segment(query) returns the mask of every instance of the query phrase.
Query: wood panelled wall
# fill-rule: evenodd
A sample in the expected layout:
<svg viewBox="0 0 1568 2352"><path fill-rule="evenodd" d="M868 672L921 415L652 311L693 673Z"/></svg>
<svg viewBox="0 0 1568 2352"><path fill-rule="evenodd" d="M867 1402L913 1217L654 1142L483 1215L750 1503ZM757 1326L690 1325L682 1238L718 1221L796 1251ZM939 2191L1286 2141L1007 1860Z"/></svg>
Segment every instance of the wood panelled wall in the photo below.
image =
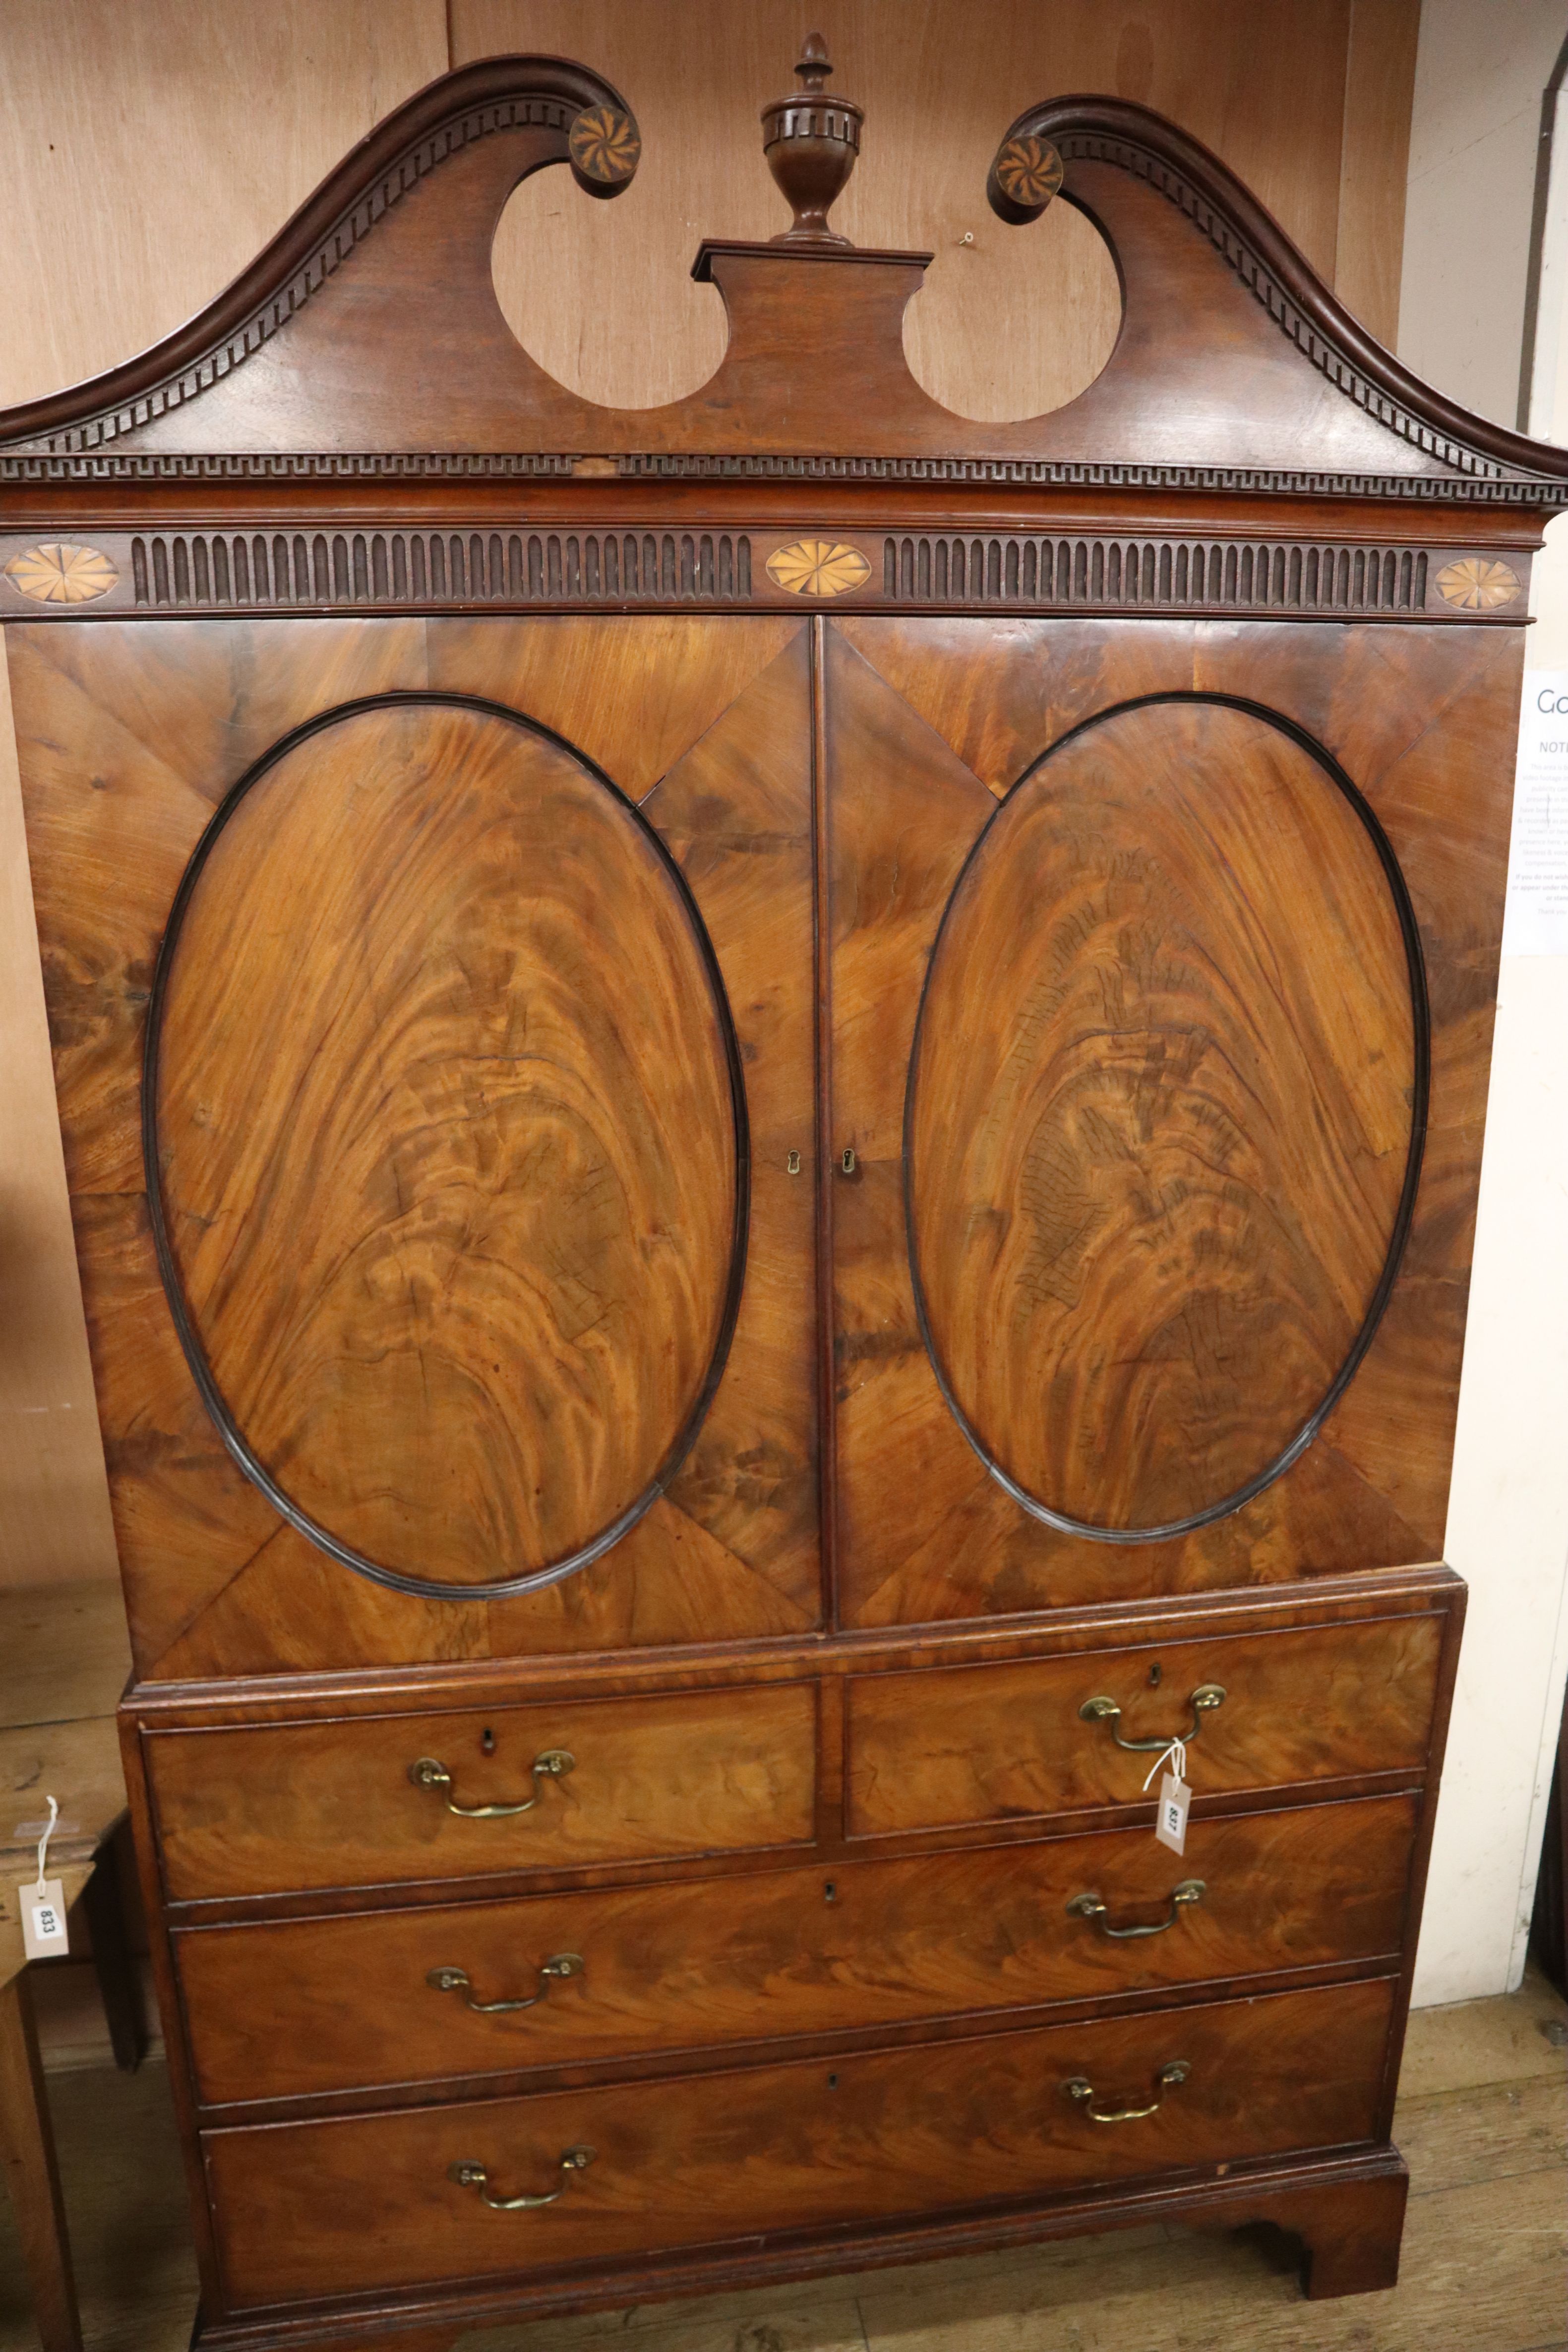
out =
<svg viewBox="0 0 1568 2352"><path fill-rule="evenodd" d="M9 165L0 243L7 330L0 347L0 404L25 400L109 366L168 332L235 276L338 158L398 102L450 65L510 49L578 56L620 84L641 119L646 157L637 184L613 206L583 201L562 173L544 173L513 197L496 241L497 286L509 318L537 359L589 397L648 406L689 391L711 371L723 343L719 298L686 274L700 236L767 236L785 220L761 157L757 109L784 89L801 36L816 26L828 37L841 89L868 110L862 164L835 222L860 244L931 248L937 257L908 323L910 361L930 392L960 413L984 418L1038 414L1089 382L1116 332L1115 281L1096 233L1065 206L1026 233L1004 229L984 205L984 175L1001 130L1028 103L1064 91L1110 90L1156 107L1210 144L1260 195L1349 305L1386 342L1395 341L1407 143L1420 0L0 0L0 132ZM26 877L7 704L0 702L0 1078L6 1106L0 1181L0 1584L112 1572L112 1546L75 1277Z"/></svg>

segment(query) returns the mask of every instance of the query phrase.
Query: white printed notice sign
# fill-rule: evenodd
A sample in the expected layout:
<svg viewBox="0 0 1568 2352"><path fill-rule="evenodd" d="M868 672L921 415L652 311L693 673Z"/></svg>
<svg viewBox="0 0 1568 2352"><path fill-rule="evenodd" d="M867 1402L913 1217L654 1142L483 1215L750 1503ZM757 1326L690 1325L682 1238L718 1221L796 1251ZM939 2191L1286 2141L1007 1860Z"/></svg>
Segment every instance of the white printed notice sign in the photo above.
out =
<svg viewBox="0 0 1568 2352"><path fill-rule="evenodd" d="M1525 670L1502 949L1503 955L1550 956L1568 954L1568 670Z"/></svg>

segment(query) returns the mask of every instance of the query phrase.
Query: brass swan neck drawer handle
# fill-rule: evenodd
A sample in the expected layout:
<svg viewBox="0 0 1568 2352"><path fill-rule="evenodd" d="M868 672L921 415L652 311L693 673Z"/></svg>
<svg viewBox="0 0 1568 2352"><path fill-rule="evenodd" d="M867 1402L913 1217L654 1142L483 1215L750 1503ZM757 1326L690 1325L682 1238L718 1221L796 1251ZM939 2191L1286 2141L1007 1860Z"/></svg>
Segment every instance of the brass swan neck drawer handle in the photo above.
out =
<svg viewBox="0 0 1568 2352"><path fill-rule="evenodd" d="M1190 1694L1189 1704L1193 1712L1193 1723L1188 1730L1149 1738L1131 1739L1123 1738L1117 1727L1121 1711L1117 1702L1101 1695L1085 1701L1078 1712L1085 1722L1105 1722L1110 1728L1116 1746L1130 1752L1152 1753L1167 1748L1177 1739L1189 1745L1200 1736L1205 1715L1222 1706L1227 1695L1225 1688L1215 1683L1201 1684Z"/></svg>
<svg viewBox="0 0 1568 2352"><path fill-rule="evenodd" d="M449 1793L446 1797L447 1811L465 1819L487 1819L511 1816L527 1812L539 1804L543 1784L550 1779L560 1779L573 1770L575 1759L567 1750L547 1749L536 1757L531 1769L534 1782L533 1794L523 1801L468 1805L458 1804ZM437 1759L425 1756L408 1767L408 1779L418 1788L450 1792L453 1783L448 1769Z"/></svg>
<svg viewBox="0 0 1568 2352"><path fill-rule="evenodd" d="M471 2161L457 2161L448 2168L447 2178L457 2185L476 2189L483 2204L498 2211L535 2210L552 2205L562 2197L574 2173L584 2170L595 2161L595 2150L585 2146L574 2146L563 2152L558 2166L563 2177L560 2187L546 2194L499 2198L489 2193L488 2169L481 2164Z"/></svg>
<svg viewBox="0 0 1568 2352"><path fill-rule="evenodd" d="M1144 2118L1157 2112L1163 2103L1164 2091L1186 2081L1191 2072L1190 2063L1176 2060L1164 2065L1155 2077L1156 2090L1154 2099L1147 2105L1109 2110L1094 2105L1095 2090L1087 2078L1075 2077L1062 2084L1065 2095L1082 2105L1089 2116L1097 2123L1114 2124Z"/></svg>
<svg viewBox="0 0 1568 2352"><path fill-rule="evenodd" d="M427 1973L426 1985L440 1991L466 1991L465 2006L477 2014L490 2015L527 2010L538 2004L545 1997L550 1980L585 1975L585 1964L580 1954L562 1953L551 1957L538 1968L539 1989L532 1996L480 2002L471 1997L471 1979L463 1969L448 1966L437 1967Z"/></svg>
<svg viewBox="0 0 1568 2352"><path fill-rule="evenodd" d="M1121 1940L1141 1938L1166 1932L1176 1924L1184 1906L1201 1903L1206 1890L1205 1882L1195 1878L1180 1883L1172 1892L1168 1916L1158 1923L1115 1927L1109 1925L1109 1908L1096 1893L1087 1892L1072 1898L1066 1906L1068 1914L1089 1919L1100 1933L1110 1939Z"/></svg>

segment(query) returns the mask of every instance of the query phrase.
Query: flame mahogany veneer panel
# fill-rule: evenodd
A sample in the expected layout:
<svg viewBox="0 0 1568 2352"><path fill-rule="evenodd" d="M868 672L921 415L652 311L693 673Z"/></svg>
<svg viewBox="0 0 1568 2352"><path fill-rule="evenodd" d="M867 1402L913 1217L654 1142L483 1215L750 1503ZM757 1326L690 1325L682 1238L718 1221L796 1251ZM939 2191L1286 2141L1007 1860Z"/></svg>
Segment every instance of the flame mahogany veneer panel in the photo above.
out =
<svg viewBox="0 0 1568 2352"><path fill-rule="evenodd" d="M1370 2140L1394 1988L1377 1981L1086 2025L1068 2026L678 2081L546 2093L527 2099L207 2134L203 2142L229 2292L237 2309L256 2310L288 2297L487 2277L630 2257L666 2248L952 2210L1184 2168ZM560 2155L574 2144L593 2147L594 2159L548 2210L497 2215L447 2175L454 2161L483 2164L498 2195L540 2194L561 2185ZM1088 2077L1104 2105L1147 2104L1161 2068L1184 2060L1191 2073L1139 2126L1103 2128L1063 2086Z"/></svg>
<svg viewBox="0 0 1568 2352"><path fill-rule="evenodd" d="M953 895L930 971L910 1085L906 1173L914 1256L931 1349L975 1445L1036 1504L1100 1528L1143 1531L1213 1511L1267 1472L1327 1398L1369 1313L1394 1238L1411 1143L1415 1039L1405 939L1373 841L1330 773L1295 740L1253 713L1218 703L1168 701L1127 707L1048 754L993 817Z"/></svg>
<svg viewBox="0 0 1568 2352"><path fill-rule="evenodd" d="M207 851L182 913L157 1024L156 1168L177 1296L236 1433L306 1517L363 1560L426 1584L481 1585L569 1567L662 1490L721 1365L743 1262L745 1142L734 1038L694 919L653 836L615 793L557 743L486 707L418 699L362 708L305 736L244 790Z"/></svg>

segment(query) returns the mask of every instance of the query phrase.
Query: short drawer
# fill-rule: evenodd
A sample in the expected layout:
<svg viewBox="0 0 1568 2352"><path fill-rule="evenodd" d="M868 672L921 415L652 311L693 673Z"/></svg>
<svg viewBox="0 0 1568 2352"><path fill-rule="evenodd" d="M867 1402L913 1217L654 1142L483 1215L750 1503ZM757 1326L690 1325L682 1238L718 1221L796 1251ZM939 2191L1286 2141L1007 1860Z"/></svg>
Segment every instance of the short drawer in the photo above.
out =
<svg viewBox="0 0 1568 2352"><path fill-rule="evenodd" d="M1080 1654L977 1667L858 1677L850 1685L847 1811L851 1835L873 1835L1143 1801L1143 1785L1162 1739L1189 1734L1189 1778L1195 1795L1292 1786L1334 1777L1423 1770L1427 1750L1445 1620L1426 1614ZM1208 1685L1224 1689L1224 1702L1194 1716L1190 1695ZM1085 1719L1081 1708L1100 1698L1121 1710L1115 1718ZM1117 1737L1157 1745L1130 1753Z"/></svg>
<svg viewBox="0 0 1568 2352"><path fill-rule="evenodd" d="M1415 1806L1409 1797L1391 1797L1193 1822L1183 1858L1157 1844L1146 1826L1045 1842L747 1876L275 1924L180 1929L174 1937L200 2097L209 2103L262 2100L585 2062L788 2035L826 2033L1381 1958L1396 1953L1403 1931Z"/></svg>
<svg viewBox="0 0 1568 2352"><path fill-rule="evenodd" d="M145 1744L167 1894L173 1901L635 1862L809 1842L814 1832L816 1690L806 1682L710 1692L308 1723L148 1735ZM526 1807L479 1817L454 1813L451 1805Z"/></svg>
<svg viewBox="0 0 1568 2352"><path fill-rule="evenodd" d="M1291 2151L1366 2143L1375 2133L1394 1983L1386 1979L1322 1990L748 2070L292 2125L208 2131L202 2143L229 2307L246 2312L298 2299L591 2266L759 2234L842 2228ZM498 2198L560 2196L533 2210L490 2210L480 2189Z"/></svg>

